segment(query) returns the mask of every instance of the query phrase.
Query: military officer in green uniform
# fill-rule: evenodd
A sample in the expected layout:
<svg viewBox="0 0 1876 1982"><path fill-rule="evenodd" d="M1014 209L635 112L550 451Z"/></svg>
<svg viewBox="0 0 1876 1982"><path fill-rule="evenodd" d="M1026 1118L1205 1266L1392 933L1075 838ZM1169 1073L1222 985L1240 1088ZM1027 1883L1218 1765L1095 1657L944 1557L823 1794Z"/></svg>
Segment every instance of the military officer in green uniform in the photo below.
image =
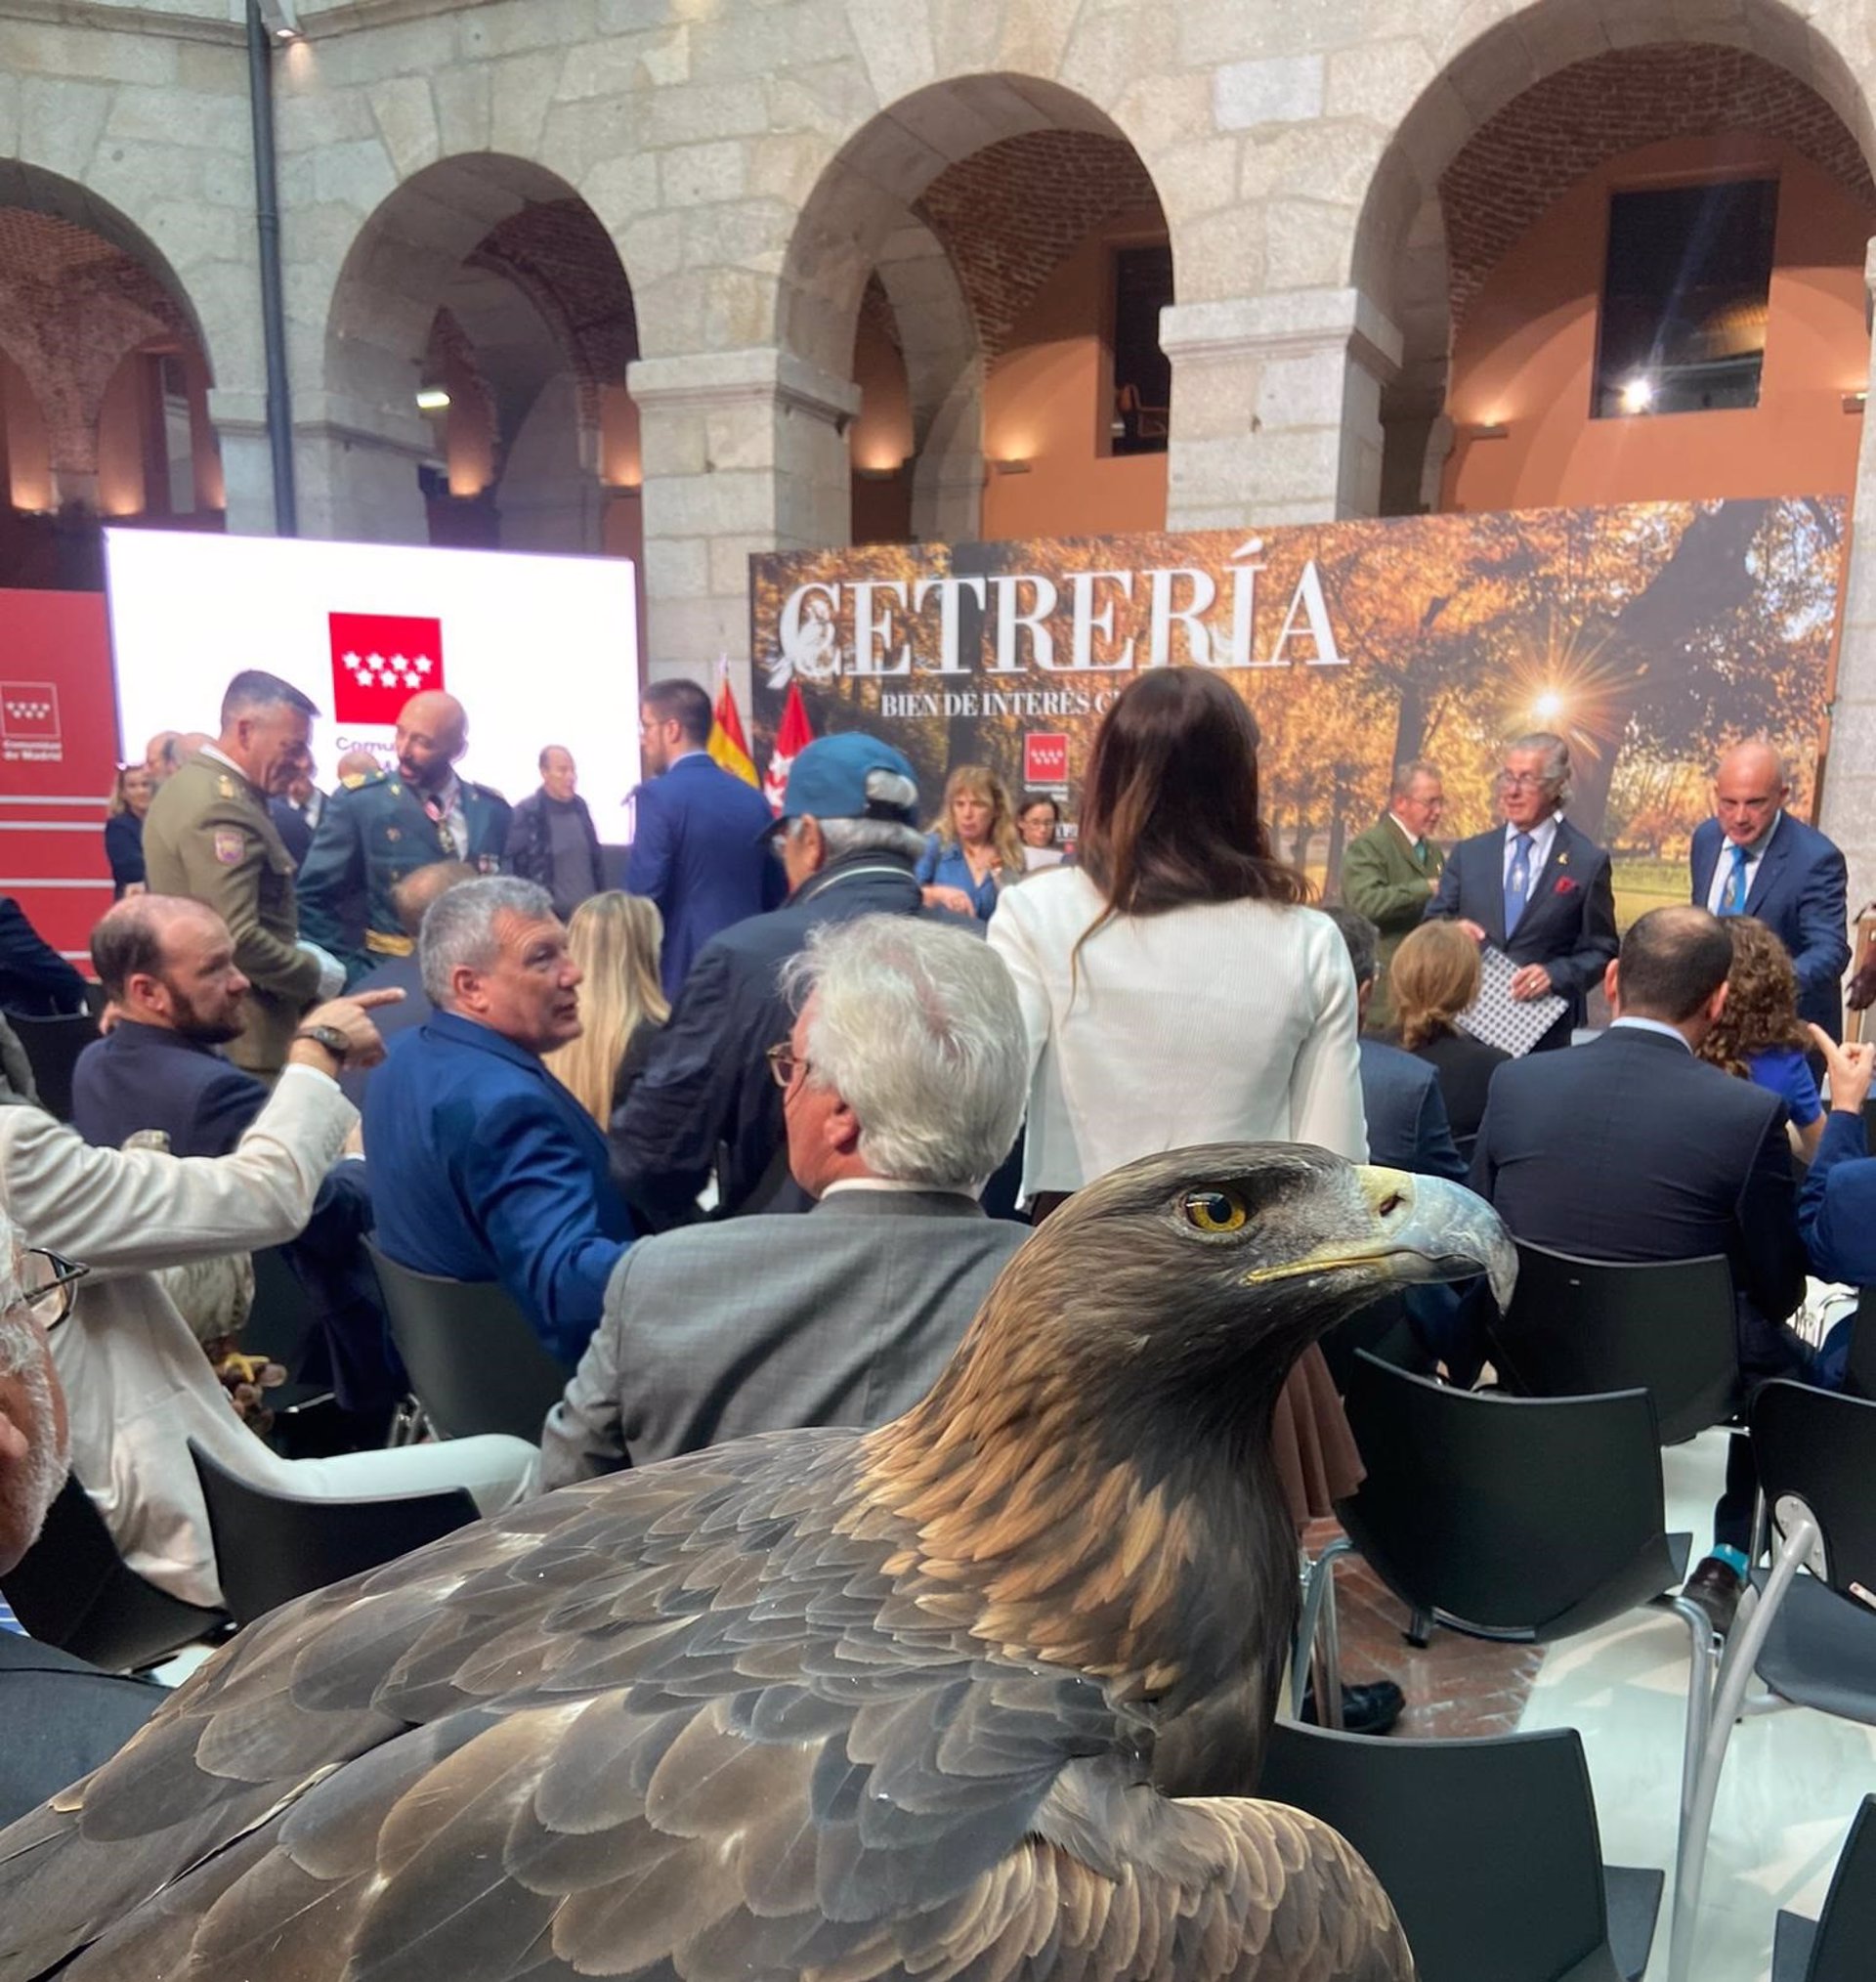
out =
<svg viewBox="0 0 1876 1982"><path fill-rule="evenodd" d="M149 889L153 894L192 897L220 914L234 939L234 965L250 981L245 1027L226 1049L230 1060L268 1079L279 1071L303 1011L339 991L344 969L331 956L300 939L293 862L268 810L268 802L310 767L309 740L316 706L292 684L260 669L236 674L223 699L220 736L187 756L161 786L146 819L144 844Z"/></svg>
<svg viewBox="0 0 1876 1982"><path fill-rule="evenodd" d="M1393 778L1388 811L1376 825L1351 840L1343 850L1341 878L1343 904L1374 922L1381 931L1379 971L1368 1019L1369 1030L1386 1031L1394 1020L1386 969L1404 936L1421 922L1443 871L1443 852L1431 841L1443 816L1443 783L1437 767L1417 758L1397 765Z"/></svg>
<svg viewBox="0 0 1876 1982"><path fill-rule="evenodd" d="M464 860L485 874L499 871L512 809L499 793L458 777L453 767L467 746L467 714L453 696L425 690L404 705L396 729L397 773L367 775L355 786L331 794L298 879L307 934L342 959L353 982L389 957L408 956L414 945L403 928L392 898L395 885L413 871L441 860Z"/></svg>

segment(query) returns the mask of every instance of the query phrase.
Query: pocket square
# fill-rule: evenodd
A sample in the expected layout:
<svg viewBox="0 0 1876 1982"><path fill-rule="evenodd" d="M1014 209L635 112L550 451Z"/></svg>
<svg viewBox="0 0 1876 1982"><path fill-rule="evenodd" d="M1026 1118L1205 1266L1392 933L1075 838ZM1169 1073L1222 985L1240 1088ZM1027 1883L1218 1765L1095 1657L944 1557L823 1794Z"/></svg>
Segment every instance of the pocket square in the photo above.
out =
<svg viewBox="0 0 1876 1982"><path fill-rule="evenodd" d="M1554 892L1560 895L1566 895L1579 891L1579 883L1572 878L1566 876L1558 878L1555 884Z"/></svg>

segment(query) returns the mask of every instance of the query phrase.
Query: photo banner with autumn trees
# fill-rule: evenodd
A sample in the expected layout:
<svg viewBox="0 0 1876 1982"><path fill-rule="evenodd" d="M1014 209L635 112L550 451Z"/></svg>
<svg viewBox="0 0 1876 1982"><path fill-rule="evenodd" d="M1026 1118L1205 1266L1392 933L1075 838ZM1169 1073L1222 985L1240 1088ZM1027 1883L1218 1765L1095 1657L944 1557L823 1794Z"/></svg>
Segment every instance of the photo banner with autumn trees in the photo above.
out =
<svg viewBox="0 0 1876 1982"><path fill-rule="evenodd" d="M1279 848L1333 890L1345 840L1380 815L1394 761L1421 755L1441 766L1449 798L1445 832L1456 839L1493 824L1492 780L1502 740L1527 729L1554 728L1569 737L1578 763L1572 818L1615 850L1624 920L1659 899L1684 899L1686 839L1709 810L1709 767L1729 740L1764 733L1783 745L1795 773L1794 808L1809 815L1814 789L1845 565L1847 505L1837 496L1424 516L1278 529L944 545L880 545L752 557L751 625L757 757L767 755L790 685L799 685L815 734L865 727L911 757L931 809L951 766L987 761L1017 791L1038 761L1060 761L1048 739L1066 738L1068 813L1099 715L1141 667L1211 665L1243 694L1261 725L1263 803Z"/></svg>

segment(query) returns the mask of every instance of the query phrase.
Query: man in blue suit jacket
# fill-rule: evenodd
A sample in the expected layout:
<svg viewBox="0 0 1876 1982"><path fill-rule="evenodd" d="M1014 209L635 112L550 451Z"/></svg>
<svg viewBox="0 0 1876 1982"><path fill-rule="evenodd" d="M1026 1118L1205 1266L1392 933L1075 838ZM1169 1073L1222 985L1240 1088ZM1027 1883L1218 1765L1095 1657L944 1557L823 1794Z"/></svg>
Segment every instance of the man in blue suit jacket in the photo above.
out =
<svg viewBox="0 0 1876 1982"><path fill-rule="evenodd" d="M1715 816L1697 827L1690 844L1691 900L1723 917L1745 913L1766 924L1789 950L1798 981L1800 1015L1837 1039L1842 1033L1841 980L1852 957L1848 934L1847 871L1844 854L1823 835L1784 811L1790 785L1777 752L1757 739L1734 747L1721 758L1714 777Z"/></svg>
<svg viewBox="0 0 1876 1982"><path fill-rule="evenodd" d="M635 827L625 877L625 888L656 901L664 923L661 971L665 996L674 998L700 949L724 928L779 905L786 893L786 880L765 840L774 816L760 793L717 765L706 751L713 719L708 696L695 681L673 680L651 684L641 700L640 742L647 778L634 792Z"/></svg>
<svg viewBox="0 0 1876 1982"><path fill-rule="evenodd" d="M1876 1045L1841 1045L1832 1040L1823 1051L1828 1064L1831 1107L1820 1142L1804 1181L1800 1198L1799 1227L1812 1271L1823 1279L1863 1287L1876 1286L1876 1162L1869 1159L1864 1109L1876 1064ZM1833 1344L1827 1337L1822 1359L1831 1360Z"/></svg>
<svg viewBox="0 0 1876 1982"><path fill-rule="evenodd" d="M92 1145L120 1149L133 1134L159 1130L171 1154L184 1158L217 1158L232 1152L266 1104L271 1088L257 1076L228 1061L217 1049L241 1033L248 981L235 966L234 938L219 914L191 898L144 894L117 903L99 923L90 938L94 965L119 1020L78 1056L72 1080L72 1126ZM361 1246L374 1220L364 1164L341 1162L321 1181L306 1228L279 1248L319 1321L325 1367L313 1358L301 1379L330 1380L343 1409L368 1421L361 1430L377 1431L407 1386L390 1343L375 1275Z"/></svg>
<svg viewBox="0 0 1876 1982"><path fill-rule="evenodd" d="M1525 736L1508 748L1497 783L1505 825L1458 843L1449 857L1426 919L1456 919L1481 943L1488 941L1505 952L1518 968L1513 979L1513 997L1525 1001L1554 993L1565 999L1567 1010L1536 1044L1539 1051L1569 1046L1572 1028L1585 1022L1588 991L1599 982L1618 950L1609 855L1564 818L1572 772L1567 743L1554 734L1541 732Z"/></svg>
<svg viewBox="0 0 1876 1982"><path fill-rule="evenodd" d="M542 1054L578 1036L577 969L545 889L511 877L487 877L450 887L427 911L419 943L423 976L436 1012L427 1024L399 1038L366 1089L364 1142L373 1172L378 1242L389 1257L418 1271L469 1281L498 1281L525 1312L550 1353L570 1366L577 1361L601 1315L608 1277L633 1234L628 1216L608 1176L608 1148L598 1127L542 1062Z"/></svg>

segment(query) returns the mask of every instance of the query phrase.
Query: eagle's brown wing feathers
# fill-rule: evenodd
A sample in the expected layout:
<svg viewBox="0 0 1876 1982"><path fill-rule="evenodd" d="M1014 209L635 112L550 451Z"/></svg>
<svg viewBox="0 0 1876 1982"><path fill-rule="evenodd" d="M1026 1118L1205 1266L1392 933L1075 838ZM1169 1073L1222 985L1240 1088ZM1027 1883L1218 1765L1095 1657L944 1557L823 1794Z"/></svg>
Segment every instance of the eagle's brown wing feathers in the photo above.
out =
<svg viewBox="0 0 1876 1982"><path fill-rule="evenodd" d="M1141 1786L1122 1834L1104 1835L1100 1812L1077 1817L1092 1865L1047 1835L1063 1773L1094 1758L1143 1787L1151 1734L1072 1670L1004 1662L897 1590L882 1566L905 1539L843 1519L856 1461L850 1434L751 1441L541 1501L286 1610L244 1632L87 1785L0 1837L0 1982L27 1982L82 1947L68 1982L389 1981L422 1973L474 1982L610 1974L671 1982L1085 1977L1393 1982L1407 1967L1374 1964L1376 1892L1344 1847L1300 1818L1249 1805L1167 1804Z"/></svg>

